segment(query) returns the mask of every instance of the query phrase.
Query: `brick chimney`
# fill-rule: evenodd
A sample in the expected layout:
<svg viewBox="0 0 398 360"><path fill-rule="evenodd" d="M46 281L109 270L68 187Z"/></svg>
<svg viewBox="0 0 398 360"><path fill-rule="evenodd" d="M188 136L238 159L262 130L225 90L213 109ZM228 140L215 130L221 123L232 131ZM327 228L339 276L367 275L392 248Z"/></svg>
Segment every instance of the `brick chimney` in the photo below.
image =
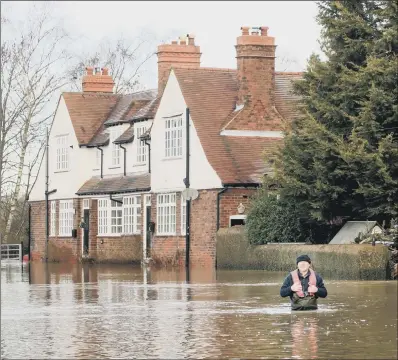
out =
<svg viewBox="0 0 398 360"><path fill-rule="evenodd" d="M237 74L239 90L238 93L238 105L247 105L254 104L259 100L265 107L274 106L275 102L275 52L274 37L267 36L268 27L251 28L246 26L241 28L243 34L237 38L236 52L237 54Z"/></svg>
<svg viewBox="0 0 398 360"><path fill-rule="evenodd" d="M114 82L112 78L109 74L107 68L99 68L87 67L86 70L87 74L83 76L82 83L83 92L96 92L109 93L113 93Z"/></svg>
<svg viewBox="0 0 398 360"><path fill-rule="evenodd" d="M163 92L166 85L171 67L194 68L200 68L200 59L201 55L200 51L200 47L195 45L194 39L194 35L188 34L185 36L181 36L178 41L174 41L170 44L163 44L158 46L157 57L158 55L158 95L162 95Z"/></svg>

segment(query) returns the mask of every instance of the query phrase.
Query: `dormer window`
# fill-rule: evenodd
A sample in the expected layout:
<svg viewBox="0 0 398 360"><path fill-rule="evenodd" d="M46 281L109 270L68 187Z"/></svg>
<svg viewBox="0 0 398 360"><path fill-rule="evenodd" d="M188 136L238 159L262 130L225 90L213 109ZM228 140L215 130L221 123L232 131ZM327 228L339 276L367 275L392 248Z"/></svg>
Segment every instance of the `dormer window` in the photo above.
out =
<svg viewBox="0 0 398 360"><path fill-rule="evenodd" d="M147 159L147 145L140 138L140 136L144 134L148 128L145 126L137 124L136 124L134 125L135 129L135 133L136 151L136 161L139 165L140 164L146 163Z"/></svg>
<svg viewBox="0 0 398 360"><path fill-rule="evenodd" d="M111 150L112 148L111 155L111 162L112 166L120 166L120 148L118 144L114 144L114 141L121 135L122 131L123 130L118 127L114 127L110 129L110 134Z"/></svg>

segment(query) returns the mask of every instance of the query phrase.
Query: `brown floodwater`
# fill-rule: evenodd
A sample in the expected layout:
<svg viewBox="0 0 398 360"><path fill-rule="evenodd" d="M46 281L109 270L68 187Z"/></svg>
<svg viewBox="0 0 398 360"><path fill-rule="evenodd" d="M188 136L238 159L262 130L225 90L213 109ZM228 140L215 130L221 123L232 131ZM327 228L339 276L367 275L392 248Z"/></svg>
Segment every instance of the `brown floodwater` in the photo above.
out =
<svg viewBox="0 0 398 360"><path fill-rule="evenodd" d="M229 358L366 359L397 359L397 281L341 281L324 279L329 293L328 298L319 300L319 310L307 312L291 312L288 300L279 297L280 286L286 274L277 272L252 271L190 270L189 279L184 271L148 270L129 266L52 264L10 265L2 263L1 270L1 359L46 359L156 358L167 359L190 358Z"/></svg>

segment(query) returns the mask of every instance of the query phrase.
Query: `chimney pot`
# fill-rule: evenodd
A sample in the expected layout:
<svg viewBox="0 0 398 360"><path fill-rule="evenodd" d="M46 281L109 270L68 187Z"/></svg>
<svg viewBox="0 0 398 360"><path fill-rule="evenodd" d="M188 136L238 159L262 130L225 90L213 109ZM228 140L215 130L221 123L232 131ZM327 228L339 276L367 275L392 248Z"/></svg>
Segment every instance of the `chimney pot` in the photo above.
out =
<svg viewBox="0 0 398 360"><path fill-rule="evenodd" d="M245 35L249 35L249 31L250 27L246 26L242 26L241 28L243 37Z"/></svg>
<svg viewBox="0 0 398 360"><path fill-rule="evenodd" d="M178 41L172 41L171 44L173 45L177 45L178 43Z"/></svg>
<svg viewBox="0 0 398 360"><path fill-rule="evenodd" d="M261 26L260 28L261 32L261 36L267 36L268 30L269 28L265 26Z"/></svg>
<svg viewBox="0 0 398 360"><path fill-rule="evenodd" d="M102 68L102 75L106 75L104 76L109 75L109 73L108 68Z"/></svg>
<svg viewBox="0 0 398 360"><path fill-rule="evenodd" d="M93 67L86 67L87 76L88 75L93 75Z"/></svg>

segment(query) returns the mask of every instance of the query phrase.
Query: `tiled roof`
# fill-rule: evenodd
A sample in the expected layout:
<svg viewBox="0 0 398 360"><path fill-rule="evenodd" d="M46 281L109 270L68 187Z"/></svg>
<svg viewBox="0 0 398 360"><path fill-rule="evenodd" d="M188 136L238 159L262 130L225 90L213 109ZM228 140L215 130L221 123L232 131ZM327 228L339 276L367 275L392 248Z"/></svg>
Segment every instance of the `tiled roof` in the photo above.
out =
<svg viewBox="0 0 398 360"><path fill-rule="evenodd" d="M101 131L100 133L99 131L87 145L87 147L94 147L101 146L105 146L109 144L109 140L110 138L108 133L105 133Z"/></svg>
<svg viewBox="0 0 398 360"><path fill-rule="evenodd" d="M281 139L258 137L239 137L221 136L220 132L228 117L234 111L237 97L237 89L236 70L198 68L200 69L184 69L178 68L174 70L180 85L183 95L188 107L199 138L208 160L221 179L224 184L243 183L259 183L263 173L270 171L264 161L264 151L270 154L277 144L281 144ZM290 95L286 93L289 88L286 76L276 83L279 87L276 106L285 106L287 115L292 108L284 105L284 101L289 101Z"/></svg>
<svg viewBox="0 0 398 360"><path fill-rule="evenodd" d="M93 177L84 183L82 187L78 190L77 195L111 194L116 193L136 192L141 191L150 191L150 176L149 172L144 174L137 175L119 176L113 176L101 178L98 176Z"/></svg>
<svg viewBox="0 0 398 360"><path fill-rule="evenodd" d="M62 95L65 101L74 129L78 141L80 145L86 144L90 142L95 134L97 134L98 130L107 118L121 96L121 95L99 93L63 93Z"/></svg>
<svg viewBox="0 0 398 360"><path fill-rule="evenodd" d="M148 104L143 107L138 111L130 118L128 118L132 121L149 119L153 119L155 117L157 109L159 105L161 97L157 97L149 102Z"/></svg>
<svg viewBox="0 0 398 360"><path fill-rule="evenodd" d="M277 72L275 78L275 101L276 107L279 113L287 120L291 121L294 117L298 116L298 112L296 106L297 101L299 100L299 96L292 93L293 88L292 81L299 80L301 79L303 74L298 72Z"/></svg>
<svg viewBox="0 0 398 360"><path fill-rule="evenodd" d="M105 122L105 125L114 125L126 122L129 122L131 118L135 113L146 105L152 100L156 97L156 90L147 90L129 94L123 95L117 104L108 118Z"/></svg>
<svg viewBox="0 0 398 360"><path fill-rule="evenodd" d="M134 138L134 127L133 125L129 125L131 126L125 130L114 142L116 144L120 144L132 142Z"/></svg>
<svg viewBox="0 0 398 360"><path fill-rule="evenodd" d="M157 90L152 89L138 92L131 94L123 95L100 93L86 93L78 92L74 93L68 92L62 94L66 104L79 144L92 146L103 145L104 139L108 139L109 135L103 134L104 126L114 125L131 121L130 119L143 107L156 98Z"/></svg>

